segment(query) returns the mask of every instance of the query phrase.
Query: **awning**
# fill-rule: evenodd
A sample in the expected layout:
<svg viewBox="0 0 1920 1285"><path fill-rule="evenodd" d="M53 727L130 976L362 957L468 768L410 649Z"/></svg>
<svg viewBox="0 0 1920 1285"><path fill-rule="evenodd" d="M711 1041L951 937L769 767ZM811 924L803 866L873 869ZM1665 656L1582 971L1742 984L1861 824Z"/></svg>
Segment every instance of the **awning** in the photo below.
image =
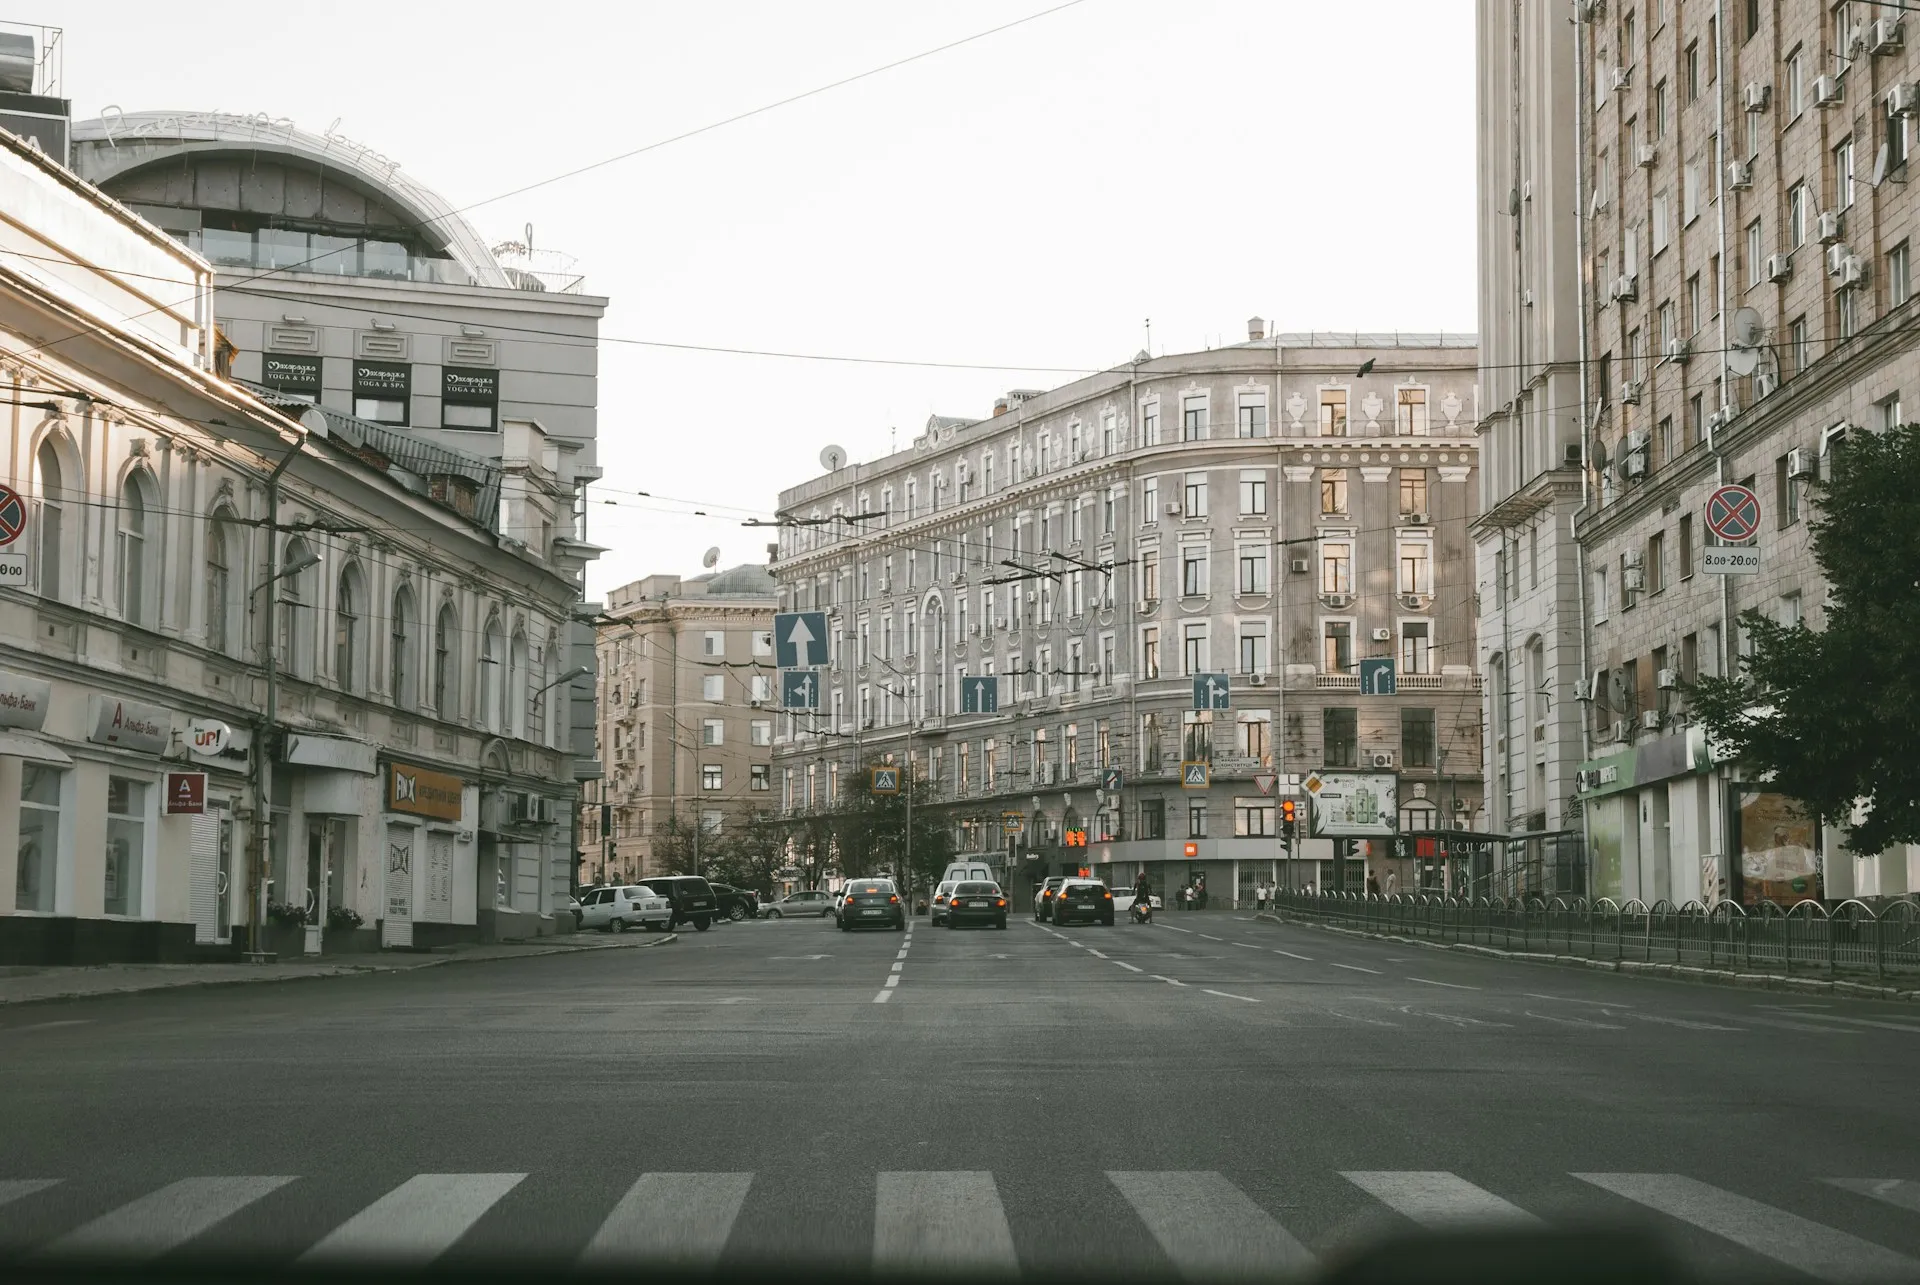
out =
<svg viewBox="0 0 1920 1285"><path fill-rule="evenodd" d="M0 731L0 756L15 757L30 761L66 766L71 766L73 761L67 753L52 743L31 735L17 732Z"/></svg>

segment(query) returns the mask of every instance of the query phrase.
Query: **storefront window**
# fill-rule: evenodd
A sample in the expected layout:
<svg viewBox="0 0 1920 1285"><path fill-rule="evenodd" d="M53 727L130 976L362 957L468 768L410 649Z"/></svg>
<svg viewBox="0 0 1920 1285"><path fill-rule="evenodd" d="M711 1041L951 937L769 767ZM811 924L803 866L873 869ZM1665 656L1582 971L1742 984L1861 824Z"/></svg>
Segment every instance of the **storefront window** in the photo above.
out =
<svg viewBox="0 0 1920 1285"><path fill-rule="evenodd" d="M50 913L54 911L59 847L61 771L39 764L25 761L22 766L22 781L15 905L17 910Z"/></svg>
<svg viewBox="0 0 1920 1285"><path fill-rule="evenodd" d="M106 848L104 875L104 913L111 915L138 916L143 910L146 819L147 782L115 776L108 780Z"/></svg>

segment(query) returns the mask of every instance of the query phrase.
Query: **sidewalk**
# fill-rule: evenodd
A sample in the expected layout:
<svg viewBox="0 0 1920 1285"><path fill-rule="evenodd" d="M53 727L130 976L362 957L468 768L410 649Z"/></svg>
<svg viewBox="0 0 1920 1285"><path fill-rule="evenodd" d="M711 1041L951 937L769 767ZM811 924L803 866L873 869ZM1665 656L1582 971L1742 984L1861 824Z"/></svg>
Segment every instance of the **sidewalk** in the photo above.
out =
<svg viewBox="0 0 1920 1285"><path fill-rule="evenodd" d="M457 963L483 962L599 950L648 948L674 942L676 935L628 935L599 939L599 934L575 934L450 948L429 953L400 952L329 958L296 959L265 964L231 963L203 964L117 964L90 966L0 966L0 1006L124 994L181 987L235 985L315 979L363 973L403 972Z"/></svg>

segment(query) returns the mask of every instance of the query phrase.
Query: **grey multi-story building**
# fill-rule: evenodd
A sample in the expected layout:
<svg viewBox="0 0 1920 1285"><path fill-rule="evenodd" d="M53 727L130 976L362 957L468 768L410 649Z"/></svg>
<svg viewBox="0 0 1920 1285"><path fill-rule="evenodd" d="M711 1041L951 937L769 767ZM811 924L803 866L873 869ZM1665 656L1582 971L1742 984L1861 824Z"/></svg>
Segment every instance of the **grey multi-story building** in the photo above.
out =
<svg viewBox="0 0 1920 1285"><path fill-rule="evenodd" d="M1452 829L1479 821L1482 765L1469 524L1476 510L1475 349L1471 335L1271 335L1256 317L1245 342L1206 352L1147 357L1050 391L1014 391L983 419L933 417L911 447L871 463L847 465L781 494L780 605L828 611L833 651L818 715L781 718L772 757L780 806L792 814L830 807L856 765L886 754L911 763L965 850L1006 854L1009 822L1017 820L1023 878L1088 864L1123 882L1144 866L1160 886L1205 872L1212 898L1248 898L1257 879L1409 885L1423 875L1378 849L1335 848L1334 838L1306 838L1291 865L1281 863L1275 804L1326 768L1362 775L1377 804L1397 792L1377 832ZM1362 663L1391 656L1398 665L1397 695L1361 694ZM963 678L993 676L998 711L978 714L960 700ZM1195 679L1225 675L1229 706L1197 710Z"/></svg>
<svg viewBox="0 0 1920 1285"><path fill-rule="evenodd" d="M598 629L600 702L598 741L605 775L589 791L582 836L587 870L598 882L666 873L665 862L677 854L690 866L699 864L700 847L731 842L752 820L773 815L772 758L776 696L772 634L777 587L764 566L743 565L693 578L657 574L618 588L608 595Z"/></svg>
<svg viewBox="0 0 1920 1285"><path fill-rule="evenodd" d="M1902 421L1902 390L1920 381L1909 247L1919 208L1906 183L1920 93L1904 14L1892 5L1674 1L1661 5L1579 3L1565 31L1545 13L1513 30L1509 5L1481 7L1482 157L1513 156L1514 173L1487 176L1482 189L1482 240L1522 274L1482 295L1490 332L1501 330L1511 294L1534 308L1533 330L1566 310L1569 290L1559 266L1570 246L1578 261L1584 331L1577 564L1555 557L1552 602L1585 604L1587 671L1569 686L1562 663L1527 672L1527 698L1549 706L1548 735L1565 735L1563 713L1577 708L1590 750L1573 783L1592 894L1660 901L1897 895L1920 889L1920 850L1855 855L1793 804L1716 759L1679 693L1688 679L1738 664L1742 610L1820 626L1826 590L1811 555L1806 487L1844 437ZM1709 496L1725 484L1744 484L1758 495L1760 526L1737 559L1707 527ZM1527 372L1563 348L1556 337L1542 354L1509 353L1487 362ZM1721 575L1714 566L1758 560L1757 570ZM1569 146L1577 159L1570 192L1563 161ZM1559 431L1542 445L1571 451ZM1502 427L1490 416L1493 459Z"/></svg>

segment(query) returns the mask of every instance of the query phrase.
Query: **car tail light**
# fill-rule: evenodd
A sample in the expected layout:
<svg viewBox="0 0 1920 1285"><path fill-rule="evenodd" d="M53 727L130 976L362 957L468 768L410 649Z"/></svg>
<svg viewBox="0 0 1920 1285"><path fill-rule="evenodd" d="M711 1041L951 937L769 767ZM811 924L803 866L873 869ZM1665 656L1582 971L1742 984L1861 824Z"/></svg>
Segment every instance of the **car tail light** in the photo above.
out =
<svg viewBox="0 0 1920 1285"><path fill-rule="evenodd" d="M1110 890L1104 893L1105 900L1112 900L1113 896Z"/></svg>
<svg viewBox="0 0 1920 1285"><path fill-rule="evenodd" d="M889 903L897 903L900 898L896 895L889 895Z"/></svg>
<svg viewBox="0 0 1920 1285"><path fill-rule="evenodd" d="M846 898L844 904L849 906L853 905L855 899L853 895L849 894Z"/></svg>
<svg viewBox="0 0 1920 1285"><path fill-rule="evenodd" d="M1001 898L995 904L1000 907L1004 907L1008 904L1005 899Z"/></svg>

